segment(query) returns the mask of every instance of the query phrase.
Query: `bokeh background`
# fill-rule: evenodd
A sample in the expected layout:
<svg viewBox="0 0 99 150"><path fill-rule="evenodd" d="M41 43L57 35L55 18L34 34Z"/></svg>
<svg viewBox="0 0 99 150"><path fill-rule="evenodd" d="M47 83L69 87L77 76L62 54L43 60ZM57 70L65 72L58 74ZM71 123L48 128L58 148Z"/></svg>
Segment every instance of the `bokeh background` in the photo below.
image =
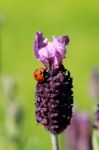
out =
<svg viewBox="0 0 99 150"><path fill-rule="evenodd" d="M36 69L42 66L42 64L36 60L33 51L33 46L34 36L37 31L43 32L45 37L47 37L51 40L52 36L54 35L58 36L66 34L70 37L70 43L67 49L67 57L64 61L65 66L71 73L73 77L75 107L79 110L77 111L86 110L93 114L94 103L90 95L90 82L91 72L93 68L99 66L99 0L85 0L81 1L77 0L41 0L43 1L38 0L34 1L35 0L0 0L0 66L0 128L0 150L23 150L51 150L51 144L50 137L47 131L41 126L36 124L35 117L35 106L34 108L35 99L34 97L36 81L33 79L32 74ZM60 140L61 149L63 149L63 143L61 135ZM15 122L19 121L17 126ZM16 120L15 117L19 118ZM8 91L10 88L10 92ZM20 112L19 114L16 112Z"/></svg>

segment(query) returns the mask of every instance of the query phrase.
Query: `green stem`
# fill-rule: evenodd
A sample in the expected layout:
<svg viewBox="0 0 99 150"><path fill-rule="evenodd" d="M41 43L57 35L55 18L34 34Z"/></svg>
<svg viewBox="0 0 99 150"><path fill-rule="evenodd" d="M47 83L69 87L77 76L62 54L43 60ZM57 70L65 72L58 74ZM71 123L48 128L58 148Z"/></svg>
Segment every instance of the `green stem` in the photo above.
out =
<svg viewBox="0 0 99 150"><path fill-rule="evenodd" d="M54 134L51 134L52 146L52 150L59 150L59 147L58 136Z"/></svg>

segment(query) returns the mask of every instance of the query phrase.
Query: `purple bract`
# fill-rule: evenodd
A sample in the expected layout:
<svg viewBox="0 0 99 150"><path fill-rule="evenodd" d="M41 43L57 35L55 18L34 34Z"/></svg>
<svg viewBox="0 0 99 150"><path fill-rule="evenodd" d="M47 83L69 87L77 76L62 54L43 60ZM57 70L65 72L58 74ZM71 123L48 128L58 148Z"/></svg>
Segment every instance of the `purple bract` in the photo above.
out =
<svg viewBox="0 0 99 150"><path fill-rule="evenodd" d="M48 40L46 37L44 40L43 35L41 32L37 32L35 36L34 49L35 54L36 58L44 64L47 68L47 69L51 69L52 70L58 68L62 63L63 57L64 59L66 54L66 50L65 46L69 43L69 37L65 35L66 36L62 36L58 37L53 36L53 40L52 42L48 42Z"/></svg>

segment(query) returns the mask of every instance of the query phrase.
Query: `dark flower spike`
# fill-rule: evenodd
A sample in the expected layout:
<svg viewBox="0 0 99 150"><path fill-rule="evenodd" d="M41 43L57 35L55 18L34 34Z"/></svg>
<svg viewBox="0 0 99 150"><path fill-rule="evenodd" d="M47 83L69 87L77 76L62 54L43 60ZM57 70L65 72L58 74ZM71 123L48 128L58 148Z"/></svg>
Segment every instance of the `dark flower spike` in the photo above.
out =
<svg viewBox="0 0 99 150"><path fill-rule="evenodd" d="M70 124L70 120L72 116L73 98L72 93L73 95L72 86L72 79L70 76L70 72L66 69L64 67L62 63L63 58L65 58L66 51L65 46L69 43L69 39L68 36L53 37L53 42L48 42L48 40L43 38L42 33L38 33L37 31L35 40L34 49L36 58L42 62L46 67L48 74L47 79L42 82L38 82L36 88L36 92L35 96L36 100L36 119L38 123L40 123L45 126L45 128L49 130L51 133L56 134L60 133Z"/></svg>

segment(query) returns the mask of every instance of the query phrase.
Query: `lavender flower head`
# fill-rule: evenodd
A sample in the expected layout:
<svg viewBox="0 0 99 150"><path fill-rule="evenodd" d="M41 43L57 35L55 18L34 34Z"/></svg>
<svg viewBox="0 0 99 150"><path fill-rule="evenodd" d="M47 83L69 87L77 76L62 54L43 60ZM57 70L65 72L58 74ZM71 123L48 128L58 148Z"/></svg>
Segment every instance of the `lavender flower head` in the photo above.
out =
<svg viewBox="0 0 99 150"><path fill-rule="evenodd" d="M63 59L64 59L66 54L66 50L65 46L69 43L69 39L68 36L53 37L53 41L51 42L47 41L49 40L45 38L44 40L43 35L43 34L39 32L37 32L35 36L34 49L35 55L37 59L43 63L47 71L48 76L47 77L43 82L38 82L36 88L36 94L35 92L36 98L36 119L38 123L40 123L45 126L45 128L49 130L51 133L56 134L60 133L70 124L70 120L72 116L72 106L73 102L72 89L72 79L70 76L70 72L65 69L62 63Z"/></svg>

